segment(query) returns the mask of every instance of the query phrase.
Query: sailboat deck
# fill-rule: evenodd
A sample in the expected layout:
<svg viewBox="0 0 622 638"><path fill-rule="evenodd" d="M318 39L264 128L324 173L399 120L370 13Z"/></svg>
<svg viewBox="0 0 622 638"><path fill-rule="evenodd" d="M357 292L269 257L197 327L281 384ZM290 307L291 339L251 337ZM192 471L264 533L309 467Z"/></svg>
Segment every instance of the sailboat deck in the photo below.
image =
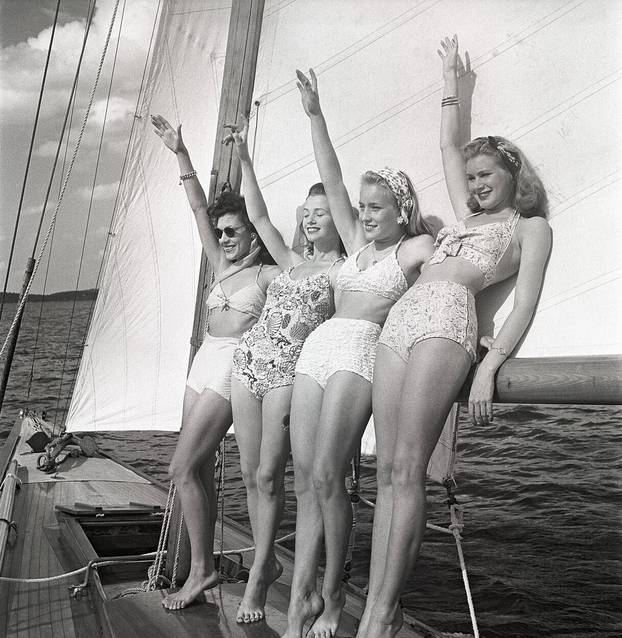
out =
<svg viewBox="0 0 622 638"><path fill-rule="evenodd" d="M34 583L0 583L0 634L9 638L73 638L101 636L127 637L148 635L152 638L168 636L187 637L206 635L222 638L249 636L274 638L284 633L293 563L293 553L279 549L279 558L285 567L282 578L271 588L266 606L267 620L251 625L240 625L235 622L236 609L244 589L244 583L223 584L205 594L205 602L193 605L182 612L168 612L160 604L164 591L146 592L120 598L110 598L128 585L122 583L114 587L103 587L98 577L91 576L89 585L78 599L70 595L70 588L84 581L84 572L62 580ZM90 465L101 470L103 459L80 459L80 464L63 469L53 478L32 471L32 459L38 455L26 454L25 442L18 440L13 457L21 465L17 472L23 484L16 494L12 518L17 524L17 534L13 534L5 554L1 576L13 578L47 578L81 568L97 555L91 547L80 540L79 533L72 542L64 517L58 515L57 506L80 509L87 506L140 504L164 507L166 496L164 490L137 474L132 477L128 470L111 459L104 459L115 466L101 471L110 472L108 480L87 480ZM354 636L364 599L348 586L349 593L338 637ZM252 539L246 530L232 522L226 521L224 549L234 549L252 545ZM423 629L419 633L406 623L400 637L441 636L433 630ZM250 551L245 557L246 564L251 563L253 555ZM122 481L112 480L115 475L125 477Z"/></svg>

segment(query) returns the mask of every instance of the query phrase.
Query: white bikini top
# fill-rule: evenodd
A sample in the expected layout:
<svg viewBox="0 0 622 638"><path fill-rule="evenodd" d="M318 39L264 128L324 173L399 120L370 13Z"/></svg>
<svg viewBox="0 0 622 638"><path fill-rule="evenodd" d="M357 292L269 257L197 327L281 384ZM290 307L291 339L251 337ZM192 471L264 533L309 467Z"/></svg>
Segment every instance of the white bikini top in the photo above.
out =
<svg viewBox="0 0 622 638"><path fill-rule="evenodd" d="M258 281L262 267L261 263L254 282L246 286L227 296L222 289L221 282L217 282L212 289L206 301L208 311L215 309L224 310L228 310L232 309L252 316L257 319L260 317L266 298L266 294L259 285Z"/></svg>
<svg viewBox="0 0 622 638"><path fill-rule="evenodd" d="M403 236L396 245L394 250L381 260L373 264L363 271L359 269L357 262L359 254L372 244L368 244L346 259L335 281L335 291L364 292L396 301L408 290L408 283L396 257L397 251L404 238Z"/></svg>

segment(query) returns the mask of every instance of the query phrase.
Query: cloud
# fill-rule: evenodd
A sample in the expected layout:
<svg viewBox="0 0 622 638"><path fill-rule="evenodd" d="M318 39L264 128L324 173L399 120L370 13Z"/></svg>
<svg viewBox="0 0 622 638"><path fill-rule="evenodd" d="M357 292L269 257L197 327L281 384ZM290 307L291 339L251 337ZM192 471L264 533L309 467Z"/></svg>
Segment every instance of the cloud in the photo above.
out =
<svg viewBox="0 0 622 638"><path fill-rule="evenodd" d="M115 197L119 187L119 181L105 184L97 184L93 191L93 201L99 201L113 198ZM81 187L78 192L81 198L88 201L91 197L91 187Z"/></svg>
<svg viewBox="0 0 622 638"><path fill-rule="evenodd" d="M4 123L21 124L31 126L40 89L51 32L50 26L35 36L17 44L2 48L0 52L0 117ZM134 103L149 41L157 4L150 0L134 0L126 5L113 86L113 93L116 101L115 117L122 117L127 111L127 102ZM41 116L44 121L56 118L65 111L84 36L85 19L71 21L57 27L54 40L46 84ZM91 91L111 18L113 5L113 0L103 0L97 4L81 69L77 103L85 104ZM121 14L119 10L104 65L98 91L107 91Z"/></svg>

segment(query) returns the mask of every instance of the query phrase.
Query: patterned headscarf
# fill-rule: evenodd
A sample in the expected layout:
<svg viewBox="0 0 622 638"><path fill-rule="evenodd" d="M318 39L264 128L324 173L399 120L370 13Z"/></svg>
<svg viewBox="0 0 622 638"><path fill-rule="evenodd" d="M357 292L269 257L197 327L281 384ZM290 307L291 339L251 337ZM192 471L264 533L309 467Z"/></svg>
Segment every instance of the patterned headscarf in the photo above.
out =
<svg viewBox="0 0 622 638"><path fill-rule="evenodd" d="M522 164L518 154L506 147L503 141L493 136L488 136L486 139L490 147L497 151L498 154L504 165L514 178L519 171Z"/></svg>
<svg viewBox="0 0 622 638"><path fill-rule="evenodd" d="M384 169L371 171L378 175L384 180L394 196L400 210L400 215L404 223L408 224L414 205L409 180L403 172L386 166Z"/></svg>

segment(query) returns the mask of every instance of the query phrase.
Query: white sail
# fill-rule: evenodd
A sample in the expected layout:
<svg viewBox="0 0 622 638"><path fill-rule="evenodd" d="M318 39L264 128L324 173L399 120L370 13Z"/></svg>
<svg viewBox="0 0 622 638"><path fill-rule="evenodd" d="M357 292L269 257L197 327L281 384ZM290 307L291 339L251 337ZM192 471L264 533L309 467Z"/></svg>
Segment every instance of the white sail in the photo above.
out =
<svg viewBox="0 0 622 638"><path fill-rule="evenodd" d="M179 430L189 354L201 251L193 215L188 205L183 188L178 185L178 169L175 157L152 132L149 113L162 113L176 123L183 122L184 136L191 141L192 158L204 184L208 186L216 134L217 114L223 72L230 8L226 3L216 0L188 0L164 3L151 65L133 136L96 304L67 419L68 431L121 430Z"/></svg>
<svg viewBox="0 0 622 638"><path fill-rule="evenodd" d="M614 117L620 110L620 72L617 54L621 4L613 0L397 0L380 3L376 0L267 0L265 7L255 89L259 115L250 119L256 170L272 217L287 239L294 235L296 211L311 184L318 181L307 120L295 84L294 68L314 68L319 78L322 103L353 203L357 204L359 178L365 169L387 165L402 168L413 178L424 213L437 228L453 219L443 179L438 142L442 81L437 50L441 37L458 32L463 56L472 70L460 87L468 137L496 134L516 141L537 168L549 193L554 245L538 310L526 339L515 354L528 357L622 353L620 263L621 223L616 209L620 198L620 136ZM168 2L156 47L160 54L152 69L133 148L105 276L69 416L69 429L178 428L180 418L200 250L182 189L176 185L176 163L149 131L148 112L161 112L183 126L204 186L208 185L229 9L224 2ZM512 307L512 281L482 295L480 309L482 332L492 333ZM471 101L468 83L474 83Z"/></svg>

